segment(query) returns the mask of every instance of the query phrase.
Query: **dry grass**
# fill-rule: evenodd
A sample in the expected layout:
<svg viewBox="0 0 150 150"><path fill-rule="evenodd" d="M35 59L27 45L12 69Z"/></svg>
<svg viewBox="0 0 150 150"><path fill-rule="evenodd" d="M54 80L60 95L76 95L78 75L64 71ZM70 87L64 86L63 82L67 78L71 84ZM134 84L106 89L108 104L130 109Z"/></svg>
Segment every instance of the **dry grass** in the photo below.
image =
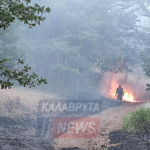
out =
<svg viewBox="0 0 150 150"><path fill-rule="evenodd" d="M21 116L27 113L37 112L37 109L39 100L44 99L59 99L57 95L50 93L52 94L47 94L42 92L36 91L37 90L21 87L14 87L11 89L0 89L0 110L1 116L11 117L16 117Z"/></svg>

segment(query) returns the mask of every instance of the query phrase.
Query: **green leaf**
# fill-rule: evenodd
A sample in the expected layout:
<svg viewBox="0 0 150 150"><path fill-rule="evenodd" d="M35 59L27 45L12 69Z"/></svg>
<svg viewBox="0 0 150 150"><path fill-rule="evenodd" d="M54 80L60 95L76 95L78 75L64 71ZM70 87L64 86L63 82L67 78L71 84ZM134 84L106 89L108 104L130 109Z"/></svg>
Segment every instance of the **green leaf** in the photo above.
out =
<svg viewBox="0 0 150 150"><path fill-rule="evenodd" d="M48 6L45 10L47 10L45 11L49 13L51 10Z"/></svg>

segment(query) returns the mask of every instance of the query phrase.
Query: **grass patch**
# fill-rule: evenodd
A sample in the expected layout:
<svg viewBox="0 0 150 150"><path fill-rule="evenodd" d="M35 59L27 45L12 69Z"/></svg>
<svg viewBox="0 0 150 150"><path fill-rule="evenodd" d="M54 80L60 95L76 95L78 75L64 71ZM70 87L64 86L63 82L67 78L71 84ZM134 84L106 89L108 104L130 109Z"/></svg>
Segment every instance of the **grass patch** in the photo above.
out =
<svg viewBox="0 0 150 150"><path fill-rule="evenodd" d="M17 117L23 117L23 116L32 112L31 108L29 108L25 106L23 105L25 104L22 104L19 97L18 96L14 99L8 99L10 98L6 99L1 99L0 104L0 110L1 116L14 118Z"/></svg>
<svg viewBox="0 0 150 150"><path fill-rule="evenodd" d="M44 99L59 99L57 95L53 93L47 93L47 94L43 92L37 91L36 90L22 87L14 87L11 89L6 89L0 90L0 116L14 118L20 117L24 117L26 114L30 114L31 116L31 118L36 118L35 114L37 113L39 100Z"/></svg>
<svg viewBox="0 0 150 150"><path fill-rule="evenodd" d="M52 93L48 94L42 92L27 88L19 87L21 88L13 87L12 89L0 90L0 101L5 101L6 103L7 99L15 100L14 99L18 96L20 99L21 103L35 111L37 111L38 104L39 100L44 99L58 99L58 96Z"/></svg>
<svg viewBox="0 0 150 150"><path fill-rule="evenodd" d="M140 132L144 130L148 130L149 132L150 124L150 108L144 108L142 105L141 107L134 111L130 113L128 113L128 116L124 117L123 118L123 123L120 128L119 130L123 131L132 132L137 133L135 132Z"/></svg>

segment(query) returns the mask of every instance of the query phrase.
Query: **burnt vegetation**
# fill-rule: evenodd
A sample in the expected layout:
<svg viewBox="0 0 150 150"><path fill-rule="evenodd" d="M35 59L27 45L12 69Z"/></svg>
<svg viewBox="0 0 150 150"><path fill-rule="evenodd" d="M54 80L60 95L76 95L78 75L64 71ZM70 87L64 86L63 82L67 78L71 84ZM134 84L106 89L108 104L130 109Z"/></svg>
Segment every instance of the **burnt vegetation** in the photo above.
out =
<svg viewBox="0 0 150 150"><path fill-rule="evenodd" d="M149 94L145 94L145 89L150 91L150 85L147 81L150 76L150 29L149 25L150 21L150 2L146 0L116 0L118 1L107 0L103 1L99 0L75 0L77 1L63 0L59 1L53 0L44 0L40 1L32 0L0 0L0 84L2 90L7 89L11 90L13 86L18 88L22 86L36 89L38 91L42 91L50 95L53 93L66 100L103 100L103 104L102 111L117 104L110 98L103 97L105 92L108 97L112 88L112 84L114 77L117 84L121 84L131 89L137 100L144 101L144 97L149 97ZM134 134L134 138L124 137L130 133L121 130L110 133L110 137L114 143L121 141L125 143L113 149L117 149L122 148L131 149L133 146L136 150L135 144L139 144L137 148L145 149L149 149L148 133L149 131L149 109L141 109L133 113L130 117L124 120L124 129L130 130L131 129L137 130L138 133ZM1 101L0 105L2 113L0 117L0 128L5 133L9 132L9 128L13 132L13 126L22 127L23 134L27 127L34 131L36 127L36 119L31 119L30 115L38 113L32 110L32 108L28 108L21 103L20 99L15 100L7 100ZM41 138L39 145L36 138L28 140L29 136L27 138L20 134L19 138L16 133L9 133L16 136L13 140L7 137L1 131L0 138L1 144L0 149L11 149L18 146L22 149L36 148L41 149L48 149L52 148L51 144ZM136 78L136 81L130 82L129 75L131 75L132 79ZM116 78L121 74L122 78ZM25 139L26 144L21 140ZM144 93L137 95L138 92ZM121 136L120 140L116 137ZM101 148L105 148L104 144ZM141 130L144 131L141 135ZM130 142L134 139L133 143Z"/></svg>

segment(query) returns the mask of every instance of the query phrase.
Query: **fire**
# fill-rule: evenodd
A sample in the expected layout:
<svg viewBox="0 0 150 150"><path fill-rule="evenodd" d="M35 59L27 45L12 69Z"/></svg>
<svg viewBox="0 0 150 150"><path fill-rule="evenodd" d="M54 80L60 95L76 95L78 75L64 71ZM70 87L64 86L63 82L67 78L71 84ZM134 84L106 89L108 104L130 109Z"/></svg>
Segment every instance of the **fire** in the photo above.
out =
<svg viewBox="0 0 150 150"><path fill-rule="evenodd" d="M134 102L136 102L136 100L134 100L134 97L132 92L128 89L126 88L128 87L123 87L122 85L122 87L124 91L123 101ZM111 86L112 86L111 90L110 91L110 96L114 98L115 99L117 99L117 97L115 97L116 91L117 87L118 89L118 84L116 82L112 82Z"/></svg>
<svg viewBox="0 0 150 150"><path fill-rule="evenodd" d="M123 99L124 101L135 102L136 102L134 99L134 98L131 92L126 92L126 90L124 90L124 94ZM112 95L113 98L117 98L115 96L116 92L113 92Z"/></svg>
<svg viewBox="0 0 150 150"><path fill-rule="evenodd" d="M112 74L111 73L107 73L107 75L106 73L104 78L103 76L103 81L105 82L102 82L102 86L103 88L102 92L105 96L110 98L110 97L117 100L117 97L115 96L116 94L116 90L119 86L119 79L122 79L124 76L123 74L116 74L112 76ZM126 84L127 85L123 84L122 85L121 82L123 80L120 80L120 84L121 84L124 92L124 95L122 100L124 101L131 102L141 102L136 100L135 101L135 96L133 92L133 91L136 92L133 89Z"/></svg>
<svg viewBox="0 0 150 150"><path fill-rule="evenodd" d="M124 94L123 99L124 101L135 102L136 102L134 99L133 95L131 94L133 93L125 92L125 91L124 89ZM116 97L115 98L115 93L114 91L112 95L115 99Z"/></svg>
<svg viewBox="0 0 150 150"><path fill-rule="evenodd" d="M127 101L134 102L135 102L133 98L132 93L130 93L126 92L124 95L123 99Z"/></svg>

